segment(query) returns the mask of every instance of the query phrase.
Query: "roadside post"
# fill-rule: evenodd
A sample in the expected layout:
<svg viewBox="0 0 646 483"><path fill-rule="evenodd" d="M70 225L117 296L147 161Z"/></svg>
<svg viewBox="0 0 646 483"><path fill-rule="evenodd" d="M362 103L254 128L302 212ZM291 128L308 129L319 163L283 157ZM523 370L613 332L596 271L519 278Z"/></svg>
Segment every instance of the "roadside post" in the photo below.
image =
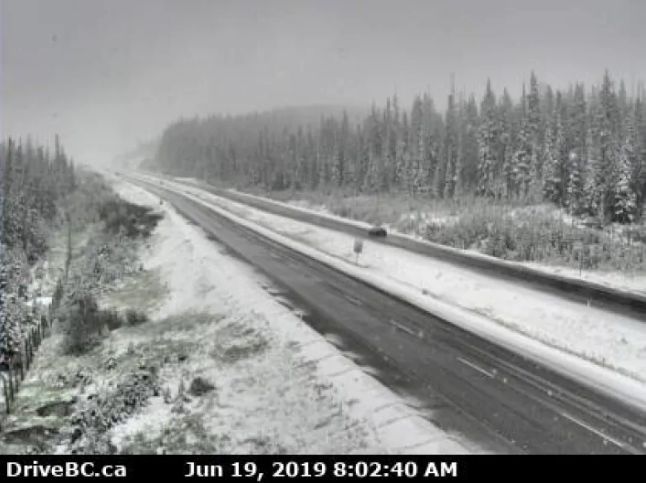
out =
<svg viewBox="0 0 646 483"><path fill-rule="evenodd" d="M355 264L358 265L358 259L363 250L363 241L360 239L355 239L354 242L353 250L355 254L356 258L355 259Z"/></svg>
<svg viewBox="0 0 646 483"><path fill-rule="evenodd" d="M596 267L601 259L603 250L602 244L594 243L589 245L590 259L590 265L592 268Z"/></svg>
<svg viewBox="0 0 646 483"><path fill-rule="evenodd" d="M584 254L583 243L579 241L575 241L573 245L573 249L576 254L577 254L579 263L579 275L581 278L582 274L583 258Z"/></svg>

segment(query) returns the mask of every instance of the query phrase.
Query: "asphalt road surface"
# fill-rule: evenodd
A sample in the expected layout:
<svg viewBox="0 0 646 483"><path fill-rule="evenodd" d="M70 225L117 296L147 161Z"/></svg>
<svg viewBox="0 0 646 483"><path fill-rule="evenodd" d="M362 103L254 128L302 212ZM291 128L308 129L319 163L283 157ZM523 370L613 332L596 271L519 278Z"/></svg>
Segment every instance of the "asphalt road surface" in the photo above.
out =
<svg viewBox="0 0 646 483"><path fill-rule="evenodd" d="M338 347L368 369L387 385L407 397L425 415L440 427L457 432L492 451L519 453L646 453L646 414L499 346L470 333L315 260L280 245L219 215L207 207L169 189L141 181L130 180L169 202L183 215L228 249L234 255L250 264L272 281L274 291L307 314L305 320L322 334L331 334Z"/></svg>

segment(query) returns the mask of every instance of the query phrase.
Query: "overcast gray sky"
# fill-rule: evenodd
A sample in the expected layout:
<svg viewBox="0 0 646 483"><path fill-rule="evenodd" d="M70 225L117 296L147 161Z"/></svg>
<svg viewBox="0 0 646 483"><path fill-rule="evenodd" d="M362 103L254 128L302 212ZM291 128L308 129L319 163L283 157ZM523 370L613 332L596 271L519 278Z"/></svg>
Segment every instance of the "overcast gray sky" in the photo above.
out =
<svg viewBox="0 0 646 483"><path fill-rule="evenodd" d="M630 84L646 77L646 0L396 0L328 0L322 1L292 0L1 0L1 108L3 134L30 135L47 142L58 131L68 149L80 162L108 161L116 154L158 134L166 124L178 117L219 112L238 113L280 106L322 103L380 103L396 90L407 103L414 93L429 90L442 105L450 84L450 73L455 73L457 87L478 93L489 76L498 92L506 85L515 94L533 68L541 80L563 87L576 80L599 81L606 67Z"/></svg>

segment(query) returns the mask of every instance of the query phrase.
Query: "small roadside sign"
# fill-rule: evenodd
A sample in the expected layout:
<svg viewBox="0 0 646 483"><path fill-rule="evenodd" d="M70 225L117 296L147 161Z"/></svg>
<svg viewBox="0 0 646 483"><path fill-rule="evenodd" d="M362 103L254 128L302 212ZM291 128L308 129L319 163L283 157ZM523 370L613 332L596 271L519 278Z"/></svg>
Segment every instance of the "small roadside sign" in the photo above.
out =
<svg viewBox="0 0 646 483"><path fill-rule="evenodd" d="M358 259L363 250L363 241L360 239L355 239L354 241L353 250L356 256L355 263L358 264Z"/></svg>

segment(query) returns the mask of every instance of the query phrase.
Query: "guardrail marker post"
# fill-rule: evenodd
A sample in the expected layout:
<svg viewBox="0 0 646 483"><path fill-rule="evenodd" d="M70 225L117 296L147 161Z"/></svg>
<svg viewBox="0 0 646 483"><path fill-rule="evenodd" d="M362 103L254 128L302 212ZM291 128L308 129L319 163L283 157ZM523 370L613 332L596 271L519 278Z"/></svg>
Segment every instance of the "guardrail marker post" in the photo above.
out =
<svg viewBox="0 0 646 483"><path fill-rule="evenodd" d="M23 357L22 346L19 355L19 361L20 373L20 377L21 381L24 380L24 368Z"/></svg>
<svg viewBox="0 0 646 483"><path fill-rule="evenodd" d="M15 392L14 389L14 384L13 373L11 365L9 362L8 367L9 387L11 401L13 401Z"/></svg>
<svg viewBox="0 0 646 483"><path fill-rule="evenodd" d="M22 380L20 379L20 375L18 371L17 371L14 366L13 372L15 383L16 392L18 392L19 389L21 385Z"/></svg>
<svg viewBox="0 0 646 483"><path fill-rule="evenodd" d="M28 337L26 340L25 338L25 347L26 369L29 370L31 361L30 358L30 345Z"/></svg>
<svg viewBox="0 0 646 483"><path fill-rule="evenodd" d="M28 346L28 342L26 338L23 342L24 348L24 357L25 367L25 371L29 370L29 363Z"/></svg>
<svg viewBox="0 0 646 483"><path fill-rule="evenodd" d="M6 376L4 374L0 374L0 378L2 379L3 385L3 390L5 401L5 412L10 415L10 409L11 401L8 388Z"/></svg>

